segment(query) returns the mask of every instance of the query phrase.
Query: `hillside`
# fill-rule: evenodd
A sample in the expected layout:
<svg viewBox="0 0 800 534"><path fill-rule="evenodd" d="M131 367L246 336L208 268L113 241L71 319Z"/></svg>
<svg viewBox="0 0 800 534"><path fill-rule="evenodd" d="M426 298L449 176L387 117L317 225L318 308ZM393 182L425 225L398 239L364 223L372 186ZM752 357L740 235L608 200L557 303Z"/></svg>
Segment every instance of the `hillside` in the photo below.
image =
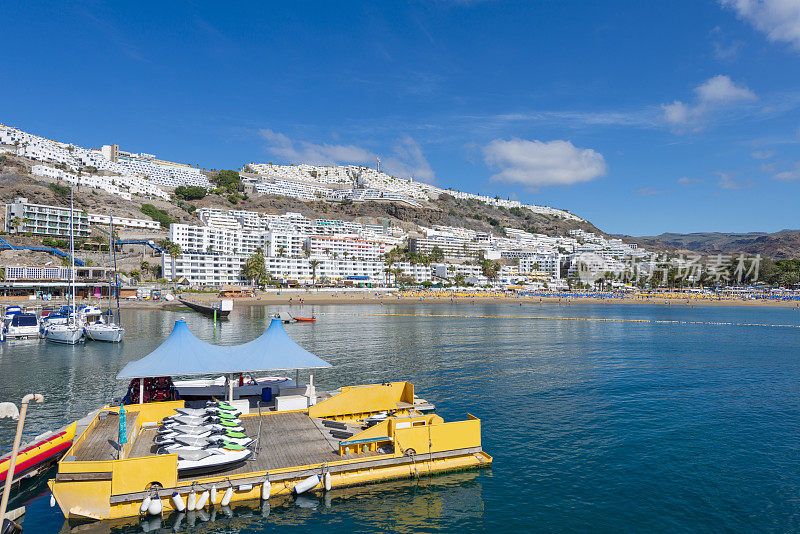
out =
<svg viewBox="0 0 800 534"><path fill-rule="evenodd" d="M683 250L705 253L716 253L733 254L737 253L756 254L775 259L786 259L800 257L800 230L785 230L775 233L756 232L746 233L692 233L688 234L664 233L657 236L649 236L637 237L623 236L626 240L637 243L647 248L670 251Z"/></svg>
<svg viewBox="0 0 800 534"><path fill-rule="evenodd" d="M436 201L423 201L421 207L413 207L403 203L389 202L348 202L304 201L288 197L269 195L254 197L234 203L225 195L210 194L202 199L186 203L172 203L160 200L149 200L136 197L130 202L97 189L75 188L75 208L98 213L112 212L118 216L147 218L140 210L141 204L147 202L165 211L174 221L199 225L197 217L187 211L190 206L259 211L269 213L297 212L311 218L328 218L375 223L380 218L386 218L410 231L416 225L430 226L435 225L459 226L477 231L500 235L502 226L513 227L539 233L565 235L568 230L578 228L589 231L600 232L592 224L581 221L569 220L550 215L534 213L526 209L498 207L475 200L456 199L449 195L443 195ZM6 157L0 161L0 201L11 202L16 196L23 196L35 203L66 206L70 199L57 194L50 186L56 180L30 175L30 162L24 158Z"/></svg>

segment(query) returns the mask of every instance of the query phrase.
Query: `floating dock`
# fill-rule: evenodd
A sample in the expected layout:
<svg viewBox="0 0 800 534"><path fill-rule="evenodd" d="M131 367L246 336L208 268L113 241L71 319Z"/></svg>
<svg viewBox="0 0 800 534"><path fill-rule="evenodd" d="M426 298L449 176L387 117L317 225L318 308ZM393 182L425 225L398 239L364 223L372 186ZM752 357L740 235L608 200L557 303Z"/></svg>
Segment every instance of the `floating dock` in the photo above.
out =
<svg viewBox="0 0 800 534"><path fill-rule="evenodd" d="M216 486L217 500L207 505L219 505L228 489L232 490L230 502L250 500L291 493L296 484L318 474L320 481L309 491L324 491L326 477L332 489L490 466L493 458L481 449L481 420L470 415L464 421L446 422L438 415L422 412L428 404L414 397L414 387L407 381L383 384L343 387L341 392L304 410L253 413L239 416L246 433L255 440L250 448L254 453L242 463L211 474L185 476L178 473L176 454L157 454L156 423L185 405L183 401L161 402L126 406L127 443L121 447L123 459L117 459L119 452L113 444L119 437L119 408L110 406L101 410L59 463L56 477L48 483L66 519L115 519L138 516L145 498L161 498L163 514L176 509L173 496L176 492L185 503L191 491L198 495ZM386 412L392 416L367 428L363 420L372 415Z"/></svg>

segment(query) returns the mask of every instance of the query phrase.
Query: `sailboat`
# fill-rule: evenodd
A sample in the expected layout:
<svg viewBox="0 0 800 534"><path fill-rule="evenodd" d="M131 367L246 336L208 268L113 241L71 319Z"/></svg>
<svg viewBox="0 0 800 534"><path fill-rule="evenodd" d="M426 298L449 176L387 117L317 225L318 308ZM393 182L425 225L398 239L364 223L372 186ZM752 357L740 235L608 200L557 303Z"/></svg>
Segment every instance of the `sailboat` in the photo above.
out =
<svg viewBox="0 0 800 534"><path fill-rule="evenodd" d="M114 273L114 279L116 283L117 305L116 315L117 319L117 323L112 322L106 323L99 321L86 325L85 329L86 335L91 340L115 343L121 342L124 334L124 329L121 325L121 319L119 305L119 283L116 269L113 219L113 215L110 218L110 235L109 264L112 265L112 251L114 251L113 261ZM109 274L109 310L111 309L112 301L112 278Z"/></svg>
<svg viewBox="0 0 800 534"><path fill-rule="evenodd" d="M70 294L72 306L67 306L67 322L64 324L51 324L47 325L44 331L44 336L46 340L53 342L73 345L78 343L84 337L84 327L77 322L77 312L74 305L76 299L75 294L75 275L74 252L74 216L73 191L70 187L70 253L71 289Z"/></svg>

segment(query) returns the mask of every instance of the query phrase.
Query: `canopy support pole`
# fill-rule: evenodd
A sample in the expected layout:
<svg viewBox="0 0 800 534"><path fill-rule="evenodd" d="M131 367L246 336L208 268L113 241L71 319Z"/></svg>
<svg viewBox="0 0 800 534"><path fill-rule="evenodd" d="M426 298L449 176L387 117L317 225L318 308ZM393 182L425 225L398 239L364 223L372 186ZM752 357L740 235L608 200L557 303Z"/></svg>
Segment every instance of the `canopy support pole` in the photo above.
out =
<svg viewBox="0 0 800 534"><path fill-rule="evenodd" d="M143 398L144 396L144 379L142 376L139 380L139 404L143 404L144 402Z"/></svg>
<svg viewBox="0 0 800 534"><path fill-rule="evenodd" d="M228 379L228 397L227 401L229 402L233 401L233 374L229 374Z"/></svg>
<svg viewBox="0 0 800 534"><path fill-rule="evenodd" d="M300 383L299 378L299 369L296 369L296 374L295 383L296 383L295 387L299 387Z"/></svg>

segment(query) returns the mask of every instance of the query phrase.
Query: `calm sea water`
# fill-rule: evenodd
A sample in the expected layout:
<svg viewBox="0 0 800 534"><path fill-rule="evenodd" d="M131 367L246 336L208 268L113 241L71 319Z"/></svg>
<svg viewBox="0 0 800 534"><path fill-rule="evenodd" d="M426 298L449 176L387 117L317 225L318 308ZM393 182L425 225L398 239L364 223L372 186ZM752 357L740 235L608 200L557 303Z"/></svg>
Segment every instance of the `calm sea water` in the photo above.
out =
<svg viewBox="0 0 800 534"><path fill-rule="evenodd" d="M317 325L286 325L292 338L334 366L314 374L319 388L408 379L446 420L465 418L467 411L483 419L483 448L495 457L493 468L426 479L335 491L326 496L276 499L264 510L260 505L235 507L231 518L219 512L210 523L203 518L164 518L163 531L318 532L594 531L703 532L800 531L800 311L791 309L617 305L422 305L306 306L302 314L317 313ZM167 337L174 321L182 315L200 338L225 344L245 342L261 334L274 307L242 307L214 331L207 319L189 312L123 310L127 341L118 346L93 343L72 347L17 340L0 346L0 400L17 400L27 392L43 392L47 403L30 407L26 433L30 436L71 421L122 393L126 385L113 379L125 363L145 355ZM25 532L55 532L65 527L62 514L49 506L49 493L29 501ZM9 450L14 426L0 420L0 450ZM139 525L111 531L142 532ZM108 525L86 531L108 531Z"/></svg>

